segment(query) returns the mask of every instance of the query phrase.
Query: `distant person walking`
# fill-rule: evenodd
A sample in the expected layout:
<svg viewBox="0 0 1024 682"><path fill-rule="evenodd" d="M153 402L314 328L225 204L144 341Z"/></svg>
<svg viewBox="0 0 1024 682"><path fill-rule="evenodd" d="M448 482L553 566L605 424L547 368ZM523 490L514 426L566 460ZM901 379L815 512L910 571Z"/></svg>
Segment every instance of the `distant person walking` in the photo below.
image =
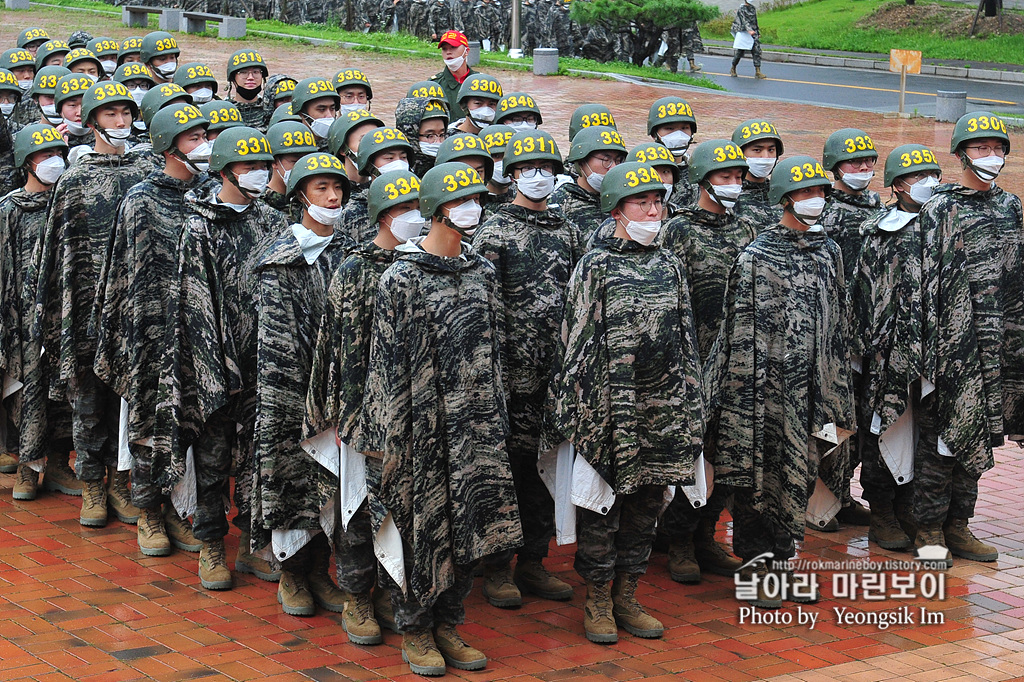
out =
<svg viewBox="0 0 1024 682"><path fill-rule="evenodd" d="M739 7L731 27L731 32L736 38L734 42L734 56L730 76L738 77L736 69L745 52L749 49L755 68L755 76L758 80L767 78L760 68L762 55L756 9L750 0L745 0L744 4ZM751 37L752 41L745 39L744 33Z"/></svg>

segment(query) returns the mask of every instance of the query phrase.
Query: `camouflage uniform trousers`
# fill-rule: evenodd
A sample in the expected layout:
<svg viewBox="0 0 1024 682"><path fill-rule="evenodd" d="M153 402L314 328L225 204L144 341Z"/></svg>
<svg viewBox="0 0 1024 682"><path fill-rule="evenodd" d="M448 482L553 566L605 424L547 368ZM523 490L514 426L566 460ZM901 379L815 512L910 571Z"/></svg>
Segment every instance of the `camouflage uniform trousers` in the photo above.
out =
<svg viewBox="0 0 1024 682"><path fill-rule="evenodd" d="M389 591L397 629L401 634L431 629L440 624L448 624L461 625L465 619L465 599L472 593L474 564L468 565L456 565L454 584L439 595L434 604L429 607L423 606L412 595L406 596L388 575L385 583ZM410 559L412 550L408 544L404 544L407 575L412 573L412 565ZM387 575L383 570L381 575Z"/></svg>
<svg viewBox="0 0 1024 682"><path fill-rule="evenodd" d="M656 532L657 519L663 503L666 485L643 485L633 493L617 496L615 502L605 515L582 508L577 509L577 549L574 564L575 571L588 582L606 583L614 579L617 573L642 574L646 571Z"/></svg>
<svg viewBox="0 0 1024 682"><path fill-rule="evenodd" d="M938 451L936 416L931 395L922 400L918 422L920 436L915 454L913 492L915 521L922 527L941 526L948 519L969 519L973 517L978 497L978 479L972 477L954 457L942 456Z"/></svg>
<svg viewBox="0 0 1024 682"><path fill-rule="evenodd" d="M228 416L226 410L220 409L207 420L202 433L193 444L193 453L196 477L197 495L197 506L193 519L194 536L203 542L221 539L229 533L225 505L228 495L233 448L236 438L236 422ZM244 530L250 528L247 521L240 521L241 511L234 523Z"/></svg>
<svg viewBox="0 0 1024 682"><path fill-rule="evenodd" d="M749 51L755 68L759 68L761 66L762 58L762 50L760 40L755 37L753 46ZM738 49L734 51L734 55L731 67L736 68L748 50L742 50Z"/></svg>
<svg viewBox="0 0 1024 682"><path fill-rule="evenodd" d="M695 533L701 520L712 525L716 525L725 507L730 492L725 485L715 485L711 495L703 507L695 509L683 491L677 488L675 496L662 516L659 526L659 530L670 543L676 542L691 536Z"/></svg>
<svg viewBox="0 0 1024 682"><path fill-rule="evenodd" d="M338 584L341 590L355 594L368 593L374 585L378 574L376 558L373 543L373 525L368 501L364 501L349 521L347 530L339 523L337 527L335 549L336 573ZM366 457L367 486L372 486L374 481L380 481L382 461L372 457ZM384 575L384 571L380 571L379 575Z"/></svg>
<svg viewBox="0 0 1024 682"><path fill-rule="evenodd" d="M666 44L667 48L664 54L659 55L654 59L653 66L659 67L666 63L672 72L677 72L680 46L679 33L678 28L673 27L663 32L662 37Z"/></svg>
<svg viewBox="0 0 1024 682"><path fill-rule="evenodd" d="M69 381L67 393L72 412L72 433L76 452L75 471L77 478L82 481L103 481L108 467L116 466L117 458L120 406L120 397L100 380L89 367L84 369Z"/></svg>
<svg viewBox="0 0 1024 682"><path fill-rule="evenodd" d="M508 550L490 555L483 560L486 565L494 567L503 567L510 563L514 555L518 555L520 561L540 561L547 557L550 541L555 532L553 499L538 473L536 457L520 456L510 456L510 464L518 501L524 540L524 545L516 550Z"/></svg>

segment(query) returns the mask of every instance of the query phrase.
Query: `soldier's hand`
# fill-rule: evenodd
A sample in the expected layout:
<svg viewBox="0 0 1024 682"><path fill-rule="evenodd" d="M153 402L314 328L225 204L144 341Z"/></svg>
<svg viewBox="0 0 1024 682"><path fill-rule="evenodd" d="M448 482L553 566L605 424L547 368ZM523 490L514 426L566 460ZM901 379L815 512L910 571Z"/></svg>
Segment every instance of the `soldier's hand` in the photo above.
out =
<svg viewBox="0 0 1024 682"><path fill-rule="evenodd" d="M752 30L748 31L748 32L751 36L756 38L756 31Z"/></svg>
<svg viewBox="0 0 1024 682"><path fill-rule="evenodd" d="M65 142L67 142L69 138L68 128L66 123L63 122L56 126L56 128L60 135L64 138Z"/></svg>

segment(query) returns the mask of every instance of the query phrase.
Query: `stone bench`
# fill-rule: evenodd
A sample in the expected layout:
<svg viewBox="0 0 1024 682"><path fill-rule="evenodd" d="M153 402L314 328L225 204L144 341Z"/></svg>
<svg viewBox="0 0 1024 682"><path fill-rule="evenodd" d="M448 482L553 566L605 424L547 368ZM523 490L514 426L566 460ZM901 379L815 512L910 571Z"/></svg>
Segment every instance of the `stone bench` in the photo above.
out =
<svg viewBox="0 0 1024 682"><path fill-rule="evenodd" d="M154 14L159 15L159 29L165 31L180 31L183 11L179 9L145 6L128 5L122 7L122 21L125 26L140 28L147 28L149 15Z"/></svg>
<svg viewBox="0 0 1024 682"><path fill-rule="evenodd" d="M196 12L183 12L184 30L188 33L200 33L206 30L207 22L219 23L218 32L218 38L240 38L246 36L246 21L244 17L235 17L217 14Z"/></svg>

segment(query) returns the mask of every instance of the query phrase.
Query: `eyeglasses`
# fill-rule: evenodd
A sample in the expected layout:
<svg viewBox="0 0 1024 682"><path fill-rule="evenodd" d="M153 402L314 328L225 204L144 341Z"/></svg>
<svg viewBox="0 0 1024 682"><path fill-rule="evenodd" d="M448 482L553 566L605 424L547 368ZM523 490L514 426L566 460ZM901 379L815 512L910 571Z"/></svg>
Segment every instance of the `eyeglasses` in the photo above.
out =
<svg viewBox="0 0 1024 682"><path fill-rule="evenodd" d="M541 177L548 178L555 176L552 170L548 168L532 167L524 167L520 169L521 173L520 176L528 179L536 177L539 172Z"/></svg>
<svg viewBox="0 0 1024 682"><path fill-rule="evenodd" d="M531 113L526 115L514 115L510 116L503 121L507 124L532 123L537 124L537 117Z"/></svg>
<svg viewBox="0 0 1024 682"><path fill-rule="evenodd" d="M446 132L445 133L421 135L420 140L421 142L434 143L443 142L448 136Z"/></svg>
<svg viewBox="0 0 1024 682"><path fill-rule="evenodd" d="M365 103L368 101L365 93L361 92L359 93L353 93L339 94L340 101L345 104L356 103Z"/></svg>
<svg viewBox="0 0 1024 682"><path fill-rule="evenodd" d="M652 208L653 208L659 211L663 209L664 203L662 198L652 200L624 201L622 203L636 206L644 213L649 213Z"/></svg>
<svg viewBox="0 0 1024 682"><path fill-rule="evenodd" d="M236 74L244 77L257 76L262 76L262 70L257 67L250 67L252 68L241 69L236 72Z"/></svg>
<svg viewBox="0 0 1024 682"><path fill-rule="evenodd" d="M968 149L976 151L983 156L988 156L992 155L1003 156L1005 155L1005 147L1001 144L997 146L981 145L964 146L964 149Z"/></svg>
<svg viewBox="0 0 1024 682"><path fill-rule="evenodd" d="M609 169L618 164L621 163L621 157L604 154L595 154L590 157L590 161L601 164L604 168Z"/></svg>

